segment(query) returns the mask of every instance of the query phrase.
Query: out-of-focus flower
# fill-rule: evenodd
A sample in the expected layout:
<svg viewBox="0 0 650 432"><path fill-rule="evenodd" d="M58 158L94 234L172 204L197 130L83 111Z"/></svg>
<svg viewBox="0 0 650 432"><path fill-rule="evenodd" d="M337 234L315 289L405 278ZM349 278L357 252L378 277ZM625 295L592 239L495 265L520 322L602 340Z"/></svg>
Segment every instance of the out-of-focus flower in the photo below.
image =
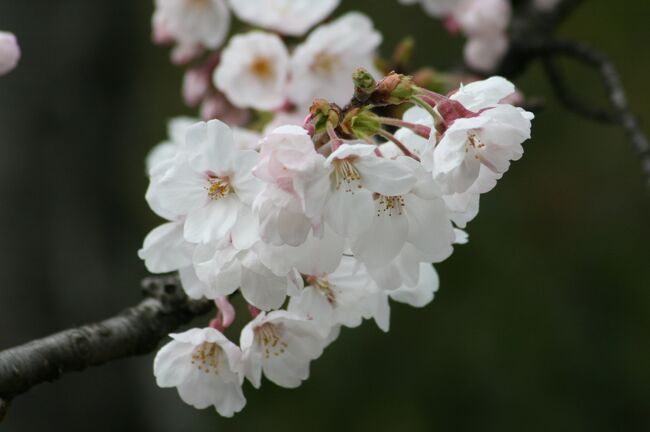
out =
<svg viewBox="0 0 650 432"><path fill-rule="evenodd" d="M14 34L0 31L0 75L6 74L13 70L16 67L21 56L21 52L16 38Z"/></svg>
<svg viewBox="0 0 650 432"><path fill-rule="evenodd" d="M154 40L158 42L166 42L171 38L180 46L191 47L201 46L212 50L220 47L228 33L230 26L230 12L224 0L156 0L156 9L153 16Z"/></svg>
<svg viewBox="0 0 650 432"><path fill-rule="evenodd" d="M508 38L503 34L498 34L488 37L477 37L469 39L465 45L464 50L464 59L468 66L473 69L480 72L487 72L494 71L501 61L508 50L509 44Z"/></svg>
<svg viewBox="0 0 650 432"><path fill-rule="evenodd" d="M454 10L454 16L459 25L460 30L466 35L473 38L481 36L491 36L504 33L510 22L512 14L510 0L462 0Z"/></svg>
<svg viewBox="0 0 650 432"><path fill-rule="evenodd" d="M299 106L307 106L316 98L324 98L332 102L343 105L350 100L354 87L350 78L354 70L360 67L365 68L378 77L378 73L373 63L375 52L382 39L381 34L374 29L372 22L367 16L357 12L351 12L330 23L318 27L310 34L305 42L297 47L291 59L291 82L289 88L289 98Z"/></svg>
<svg viewBox="0 0 650 432"><path fill-rule="evenodd" d="M221 90L235 106L243 108L253 108L261 110L273 110L283 105L286 99L286 89L288 76L289 56L288 51L282 40L274 34L256 31L233 37L223 51L221 61L214 74L214 82L217 88Z"/></svg>
<svg viewBox="0 0 650 432"><path fill-rule="evenodd" d="M266 0L262 1L256 0L230 0L231 7L236 16L243 21L266 29L293 36L301 36L318 23L327 17L339 4L341 0Z"/></svg>

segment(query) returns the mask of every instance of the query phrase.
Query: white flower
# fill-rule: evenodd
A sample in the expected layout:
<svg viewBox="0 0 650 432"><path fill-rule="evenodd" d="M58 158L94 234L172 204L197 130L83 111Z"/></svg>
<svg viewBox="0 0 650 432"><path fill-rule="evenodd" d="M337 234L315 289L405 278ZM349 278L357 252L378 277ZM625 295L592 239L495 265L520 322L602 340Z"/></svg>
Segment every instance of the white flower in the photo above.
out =
<svg viewBox="0 0 650 432"><path fill-rule="evenodd" d="M523 153L522 143L530 138L531 120L535 117L530 113L510 105L497 103L513 89L512 84L499 76L485 81L475 82L464 87L451 97L452 101L459 102L471 112L468 116L450 120L451 125L446 131L433 152L433 175L446 194L467 192L478 180L482 165L497 175L505 173L509 167L510 161L519 159ZM492 178L485 181L486 186L475 191L482 193L493 186Z"/></svg>
<svg viewBox="0 0 650 432"><path fill-rule="evenodd" d="M214 120L207 123L199 123L189 128L184 146L188 151L182 151L175 157L173 166L168 170L160 181L156 190L160 204L172 214L186 215L184 233L186 240L196 243L220 242L230 235L238 221L243 219L242 214L249 211L247 207L255 197L259 188L259 183L251 174L251 170L258 158L258 153L248 150L240 150L234 142L231 129L220 121Z"/></svg>
<svg viewBox="0 0 650 432"><path fill-rule="evenodd" d="M464 57L465 61L469 67L477 71L484 72L490 72L495 70L503 58L507 51L509 46L509 42L507 36L502 33L496 35L472 37L466 43L464 49Z"/></svg>
<svg viewBox="0 0 650 432"><path fill-rule="evenodd" d="M187 291L189 296L193 298L207 297L211 299L232 294L239 288L243 296L248 303L262 310L277 309L281 307L289 290L292 286L300 283L295 273L290 271L280 275L276 274L261 261L253 247L247 250L240 250L230 244L223 246L200 245L196 249L193 259L196 272L203 285L196 285L197 291Z"/></svg>
<svg viewBox="0 0 650 432"><path fill-rule="evenodd" d="M168 131L169 139L159 144L150 151L146 159L146 167L150 180L149 186L145 195L146 200L152 210L161 217L168 220L180 220L183 216L170 211L161 204L158 189L159 184L163 177L174 165L174 160L180 149L184 146L185 136L190 127L198 121L193 118L177 117L169 121L168 126Z"/></svg>
<svg viewBox="0 0 650 432"><path fill-rule="evenodd" d="M346 144L342 145L329 156L325 165L328 170L328 175L313 182L305 185L305 206L306 214L314 217L322 212L324 221L337 233L346 237L360 234L367 230L375 210L374 193L390 196L406 193L417 181L411 168L400 161L381 158L375 152L377 146L365 144Z"/></svg>
<svg viewBox="0 0 650 432"><path fill-rule="evenodd" d="M380 76L373 64L374 54L382 39L381 35L374 29L371 20L361 13L351 12L332 22L318 27L310 34L305 42L297 47L291 59L291 82L289 88L289 98L299 106L307 106L316 98L324 98L342 106L350 100L354 88L351 77L354 70L360 67L365 68L375 75Z"/></svg>
<svg viewBox="0 0 650 432"><path fill-rule="evenodd" d="M491 36L497 34L503 34L509 25L512 13L509 0L462 0L454 11L454 15L463 33L471 37L486 36Z"/></svg>
<svg viewBox="0 0 650 432"><path fill-rule="evenodd" d="M420 308L429 304L433 299L439 287L439 279L437 273L432 265L428 263L420 263L417 282L411 285L407 283L402 284L399 288L389 291L390 298L398 302L407 304L411 306Z"/></svg>
<svg viewBox="0 0 650 432"><path fill-rule="evenodd" d="M223 92L234 105L241 108L253 108L261 110L273 110L284 104L286 97L286 89L288 76L289 56L286 46L277 35L258 31L254 31L246 34L237 35L233 37L223 51L221 60L214 74L214 82L216 87Z"/></svg>
<svg viewBox="0 0 650 432"><path fill-rule="evenodd" d="M341 0L266 0L262 1L256 0L230 0L231 8L238 18L250 24L291 36L301 36L313 26L327 17L339 4Z"/></svg>
<svg viewBox="0 0 650 432"><path fill-rule="evenodd" d="M410 157L400 156L394 161L406 167L417 181L409 188L396 193L376 193L373 203L373 213L366 222L368 229L351 240L351 247L355 256L369 268L375 268L387 265L397 256L406 244L410 244L432 261L439 261L451 255L454 233L442 194L438 186L420 164Z"/></svg>
<svg viewBox="0 0 650 432"><path fill-rule="evenodd" d="M194 245L186 241L183 236L183 221L179 222L168 222L154 229L146 236L143 246L138 253L139 257L144 260L147 268L151 273L165 273L175 271L192 265L192 258L194 251Z"/></svg>
<svg viewBox="0 0 650 432"><path fill-rule="evenodd" d="M378 326L384 331L388 331L390 312L386 293L378 288L376 284L370 277L367 270L354 257L344 256L339 265L334 271L324 272L316 265L311 272L306 274L306 286L296 295L291 297L287 310L314 321L317 325L322 335L328 335L334 326L341 325L348 327L358 327L364 319L374 319Z"/></svg>
<svg viewBox="0 0 650 432"><path fill-rule="evenodd" d="M190 47L201 46L211 49L219 48L227 35L230 27L230 12L224 0L156 0L156 7L153 20L156 26L164 26L164 31L156 28L156 32L168 34L176 40L180 46Z"/></svg>
<svg viewBox="0 0 650 432"><path fill-rule="evenodd" d="M266 183L265 189L257 197L253 205L254 213L259 217L261 238L268 243L278 246L286 244L293 246L297 246L303 243L312 228L320 229L320 215L311 219L304 213L305 185L327 178L327 171L324 165L326 159L316 152L311 139L305 130L296 126L284 126L275 130L262 141L260 160L253 170L254 175Z"/></svg>
<svg viewBox="0 0 650 432"><path fill-rule="evenodd" d="M183 333L170 335L174 340L167 344L158 352L154 361L154 373L158 387L176 387L182 400L197 409L203 409L212 405L220 415L230 417L243 408L246 402L242 389L243 377L243 368L240 349L214 328L195 329Z"/></svg>
<svg viewBox="0 0 650 432"><path fill-rule="evenodd" d="M269 380L282 387L291 388L297 387L309 377L309 363L321 355L325 344L325 338L319 333L315 324L287 311L275 311L267 314L263 312L247 325L242 331L240 339L246 376L256 388L260 388L262 371Z"/></svg>
<svg viewBox="0 0 650 432"><path fill-rule="evenodd" d="M20 49L15 36L11 33L0 31L0 76L8 73L16 67L21 55Z"/></svg>

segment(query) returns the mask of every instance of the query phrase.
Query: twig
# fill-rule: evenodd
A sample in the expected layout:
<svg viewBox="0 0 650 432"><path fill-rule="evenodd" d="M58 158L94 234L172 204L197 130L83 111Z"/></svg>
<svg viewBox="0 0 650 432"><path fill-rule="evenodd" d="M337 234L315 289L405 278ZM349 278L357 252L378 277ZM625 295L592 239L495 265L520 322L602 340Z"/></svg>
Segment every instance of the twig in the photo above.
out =
<svg viewBox="0 0 650 432"><path fill-rule="evenodd" d="M143 287L148 297L139 304L115 316L104 321L71 329L0 352L0 422L6 413L10 401L16 396L43 382L56 380L66 373L85 369L119 359L152 352L166 335L198 316L205 314L214 308L214 302L206 300L196 301L188 299L184 293L176 276L147 278L143 283Z"/></svg>
<svg viewBox="0 0 650 432"><path fill-rule="evenodd" d="M613 64L604 54L582 43L565 41L551 41L539 48L543 56L546 73L554 88L558 97L568 109L598 121L620 124L628 134L633 145L642 162L642 167L647 187L650 188L650 144L636 117L630 108L620 77ZM565 56L576 60L596 70L600 76L608 96L611 106L611 110L599 109L587 106L572 95L566 87L563 77L554 60L559 56Z"/></svg>

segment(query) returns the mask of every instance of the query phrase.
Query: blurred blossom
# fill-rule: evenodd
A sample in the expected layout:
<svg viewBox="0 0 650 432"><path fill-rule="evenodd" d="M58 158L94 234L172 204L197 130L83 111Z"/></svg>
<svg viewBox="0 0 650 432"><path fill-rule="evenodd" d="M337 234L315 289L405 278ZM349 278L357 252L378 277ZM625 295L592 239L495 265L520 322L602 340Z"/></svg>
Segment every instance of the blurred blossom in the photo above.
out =
<svg viewBox="0 0 650 432"><path fill-rule="evenodd" d="M477 71L484 72L489 72L495 70L507 51L509 44L507 37L504 35L496 35L491 37L480 37L469 39L464 48L464 55L465 61L469 67Z"/></svg>
<svg viewBox="0 0 650 432"><path fill-rule="evenodd" d="M230 0L230 4L233 11L242 21L287 35L294 36L302 36L315 25L327 17L339 4L341 0Z"/></svg>
<svg viewBox="0 0 650 432"><path fill-rule="evenodd" d="M13 70L16 67L21 56L21 52L16 38L14 34L7 32L0 32L0 75L6 74Z"/></svg>

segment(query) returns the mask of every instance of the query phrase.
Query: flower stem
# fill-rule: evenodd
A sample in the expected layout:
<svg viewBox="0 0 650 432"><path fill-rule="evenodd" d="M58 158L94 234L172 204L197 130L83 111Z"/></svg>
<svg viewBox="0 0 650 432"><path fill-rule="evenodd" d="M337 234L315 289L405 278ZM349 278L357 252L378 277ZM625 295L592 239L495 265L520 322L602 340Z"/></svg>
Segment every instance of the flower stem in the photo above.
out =
<svg viewBox="0 0 650 432"><path fill-rule="evenodd" d="M411 100L414 104L426 110L432 117L436 126L440 125L444 125L444 120L440 114L428 103L422 98L417 96L412 96Z"/></svg>
<svg viewBox="0 0 650 432"><path fill-rule="evenodd" d="M413 123L398 119L386 117L377 117L377 119L381 124L404 128L410 129L415 133L425 139L429 139L431 132L431 128L424 125Z"/></svg>
<svg viewBox="0 0 650 432"><path fill-rule="evenodd" d="M329 137L331 141L331 146L332 152L336 151L343 143L343 141L339 138L334 129L333 125L329 122L327 124L327 132Z"/></svg>
<svg viewBox="0 0 650 432"><path fill-rule="evenodd" d="M381 129L377 133L381 136L387 139L392 142L403 152L405 156L411 157L419 162L420 158L414 154L407 148L405 144L404 144L392 134L385 130Z"/></svg>

